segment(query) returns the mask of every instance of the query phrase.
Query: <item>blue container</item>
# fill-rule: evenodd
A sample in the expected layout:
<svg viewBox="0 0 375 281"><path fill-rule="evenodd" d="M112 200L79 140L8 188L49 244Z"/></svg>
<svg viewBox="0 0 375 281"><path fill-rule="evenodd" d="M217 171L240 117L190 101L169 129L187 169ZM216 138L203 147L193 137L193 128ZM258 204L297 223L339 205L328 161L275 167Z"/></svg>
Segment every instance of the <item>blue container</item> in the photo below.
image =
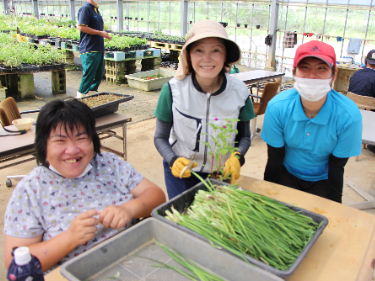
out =
<svg viewBox="0 0 375 281"><path fill-rule="evenodd" d="M152 56L156 57L160 57L161 55L161 50L159 49L154 48L150 48L147 50L152 50L153 51L153 55Z"/></svg>
<svg viewBox="0 0 375 281"><path fill-rule="evenodd" d="M136 53L135 57L137 59L142 59L144 56L144 50L138 50L134 52Z"/></svg>

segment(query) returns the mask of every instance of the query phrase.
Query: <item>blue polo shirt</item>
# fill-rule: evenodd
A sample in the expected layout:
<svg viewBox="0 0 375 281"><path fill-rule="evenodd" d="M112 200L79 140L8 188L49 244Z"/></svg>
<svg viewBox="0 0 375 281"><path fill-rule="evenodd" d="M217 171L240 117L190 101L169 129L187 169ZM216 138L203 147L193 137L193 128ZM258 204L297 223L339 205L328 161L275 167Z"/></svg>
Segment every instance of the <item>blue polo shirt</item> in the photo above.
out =
<svg viewBox="0 0 375 281"><path fill-rule="evenodd" d="M266 110L261 137L269 145L277 148L285 146L285 151L284 166L289 172L300 179L313 182L321 180L328 179L328 161L331 154L340 158L348 158L354 156L360 155L361 151L362 137L362 116L357 106L353 101L341 94L333 90L328 93L326 101L316 117L310 120L306 115L303 110L299 93L294 88L277 94L269 103Z"/></svg>
<svg viewBox="0 0 375 281"><path fill-rule="evenodd" d="M375 97L375 70L370 68L366 68L356 71L350 79L349 91L354 93L358 95L366 96Z"/></svg>
<svg viewBox="0 0 375 281"><path fill-rule="evenodd" d="M95 6L90 3L86 2L86 4L79 9L78 14L78 25L84 25L96 30L103 31L104 23L99 11ZM91 35L80 31L80 42L79 47L80 55L87 52L104 51L104 38L99 35Z"/></svg>

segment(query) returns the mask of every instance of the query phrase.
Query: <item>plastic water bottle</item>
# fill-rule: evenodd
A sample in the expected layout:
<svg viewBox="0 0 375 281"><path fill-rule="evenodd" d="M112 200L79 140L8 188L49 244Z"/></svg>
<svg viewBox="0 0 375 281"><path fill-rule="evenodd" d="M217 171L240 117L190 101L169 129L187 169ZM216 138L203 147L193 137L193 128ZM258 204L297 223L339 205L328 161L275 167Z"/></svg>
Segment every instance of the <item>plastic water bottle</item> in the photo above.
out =
<svg viewBox="0 0 375 281"><path fill-rule="evenodd" d="M28 247L18 247L14 252L14 258L9 266L7 275L7 279L11 281L44 281L44 278L42 270L42 265L37 257L31 255Z"/></svg>

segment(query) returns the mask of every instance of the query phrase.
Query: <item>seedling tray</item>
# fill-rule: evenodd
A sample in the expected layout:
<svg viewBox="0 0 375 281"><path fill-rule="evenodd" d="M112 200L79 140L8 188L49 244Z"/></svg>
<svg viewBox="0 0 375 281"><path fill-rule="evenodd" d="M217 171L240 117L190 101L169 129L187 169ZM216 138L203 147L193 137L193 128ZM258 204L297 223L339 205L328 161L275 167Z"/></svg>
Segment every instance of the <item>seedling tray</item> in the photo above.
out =
<svg viewBox="0 0 375 281"><path fill-rule="evenodd" d="M314 213L304 209L300 208L275 200L276 201L288 207L292 210L312 218L314 222L322 223L318 229L305 247L290 268L286 270L279 270L256 259L249 256L247 256L247 260L251 263L286 280L291 276L305 257L325 228L328 224L328 219L322 215ZM165 218L167 209L171 211L172 206L181 213L187 210L189 206L193 203L195 195L199 190L208 190L206 186L201 182L190 189L172 199L156 208L152 212L152 216L159 220L179 229L204 241L209 244L210 244L209 240L189 229ZM213 184L220 185L230 185L227 183L212 179L210 180ZM240 258L236 256L222 247L222 250L240 259Z"/></svg>
<svg viewBox="0 0 375 281"><path fill-rule="evenodd" d="M211 246L197 238L153 218L147 218L136 225L63 264L60 270L63 276L72 281L91 280L100 280L104 281L111 280L164 280L183 281L190 280L172 270L153 267L157 262L141 258L146 257L170 264L182 270L184 269L152 241L154 239L191 260L207 271L219 275L225 280L248 281L280 281L280 278L265 271L249 264Z"/></svg>
<svg viewBox="0 0 375 281"><path fill-rule="evenodd" d="M80 99L78 99L82 101L85 99L97 96L109 95L113 95L121 97L121 99L107 103L94 107L91 108L94 113L95 117L95 118L110 114L116 112L118 109L119 104L133 99L135 97L131 95L124 95L113 93L101 92L103 93L94 94Z"/></svg>

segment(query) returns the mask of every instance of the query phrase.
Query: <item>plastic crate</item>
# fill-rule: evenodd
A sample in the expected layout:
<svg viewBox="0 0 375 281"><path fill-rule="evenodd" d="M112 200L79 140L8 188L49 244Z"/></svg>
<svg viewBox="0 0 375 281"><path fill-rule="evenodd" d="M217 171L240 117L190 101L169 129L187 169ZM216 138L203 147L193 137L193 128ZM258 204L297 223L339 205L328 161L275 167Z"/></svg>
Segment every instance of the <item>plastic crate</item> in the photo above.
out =
<svg viewBox="0 0 375 281"><path fill-rule="evenodd" d="M136 51L135 52L135 58L138 59L142 59L144 56L144 50L138 50Z"/></svg>
<svg viewBox="0 0 375 281"><path fill-rule="evenodd" d="M145 50L143 55L144 57L145 58L154 56L153 55L153 51L151 50Z"/></svg>
<svg viewBox="0 0 375 281"><path fill-rule="evenodd" d="M288 207L292 210L312 218L314 222L321 223L320 227L318 229L302 251L290 268L284 271L275 268L247 255L247 260L251 263L286 280L290 277L297 268L328 224L328 219L322 215L314 213L304 209L292 206L288 204L275 200ZM165 218L166 211L171 209L172 206L181 213L187 210L189 206L193 203L195 195L199 190L208 190L206 186L202 183L200 183L156 208L152 212L153 217L190 234L210 244L209 240L195 232L174 222ZM213 184L222 185L228 185L230 184L212 179L210 180ZM224 248L221 250L236 256ZM241 259L237 255L236 258Z"/></svg>
<svg viewBox="0 0 375 281"><path fill-rule="evenodd" d="M140 257L148 257L180 268L182 267L153 242L153 238L192 261L209 272L217 274L225 280L248 281L282 281L279 277L247 263L213 247L192 236L153 218L147 218L134 226L70 260L63 264L60 270L63 276L72 281L92 280L92 281L113 279L120 280L160 280L187 281L190 280L172 270L153 267L158 262L148 260ZM118 278L110 277L116 275L121 274Z"/></svg>
<svg viewBox="0 0 375 281"><path fill-rule="evenodd" d="M174 76L174 72L169 71L165 70L156 69L154 70L141 72L129 75L125 75L125 76L128 80L129 87L136 88L145 91L150 91L154 90L161 89L163 85L169 81ZM151 80L147 80L141 79L141 77L145 77L152 76L155 75L162 75L163 77Z"/></svg>
<svg viewBox="0 0 375 281"><path fill-rule="evenodd" d="M127 59L134 58L135 60L136 56L136 52L134 51L129 51L131 52L126 52L125 55L125 59Z"/></svg>
<svg viewBox="0 0 375 281"><path fill-rule="evenodd" d="M161 50L159 49L153 48L149 48L148 50L153 52L152 56L156 57L161 56Z"/></svg>
<svg viewBox="0 0 375 281"><path fill-rule="evenodd" d="M106 52L105 54L105 58L112 58L116 61L126 60L125 59L125 52L115 51L111 52Z"/></svg>

